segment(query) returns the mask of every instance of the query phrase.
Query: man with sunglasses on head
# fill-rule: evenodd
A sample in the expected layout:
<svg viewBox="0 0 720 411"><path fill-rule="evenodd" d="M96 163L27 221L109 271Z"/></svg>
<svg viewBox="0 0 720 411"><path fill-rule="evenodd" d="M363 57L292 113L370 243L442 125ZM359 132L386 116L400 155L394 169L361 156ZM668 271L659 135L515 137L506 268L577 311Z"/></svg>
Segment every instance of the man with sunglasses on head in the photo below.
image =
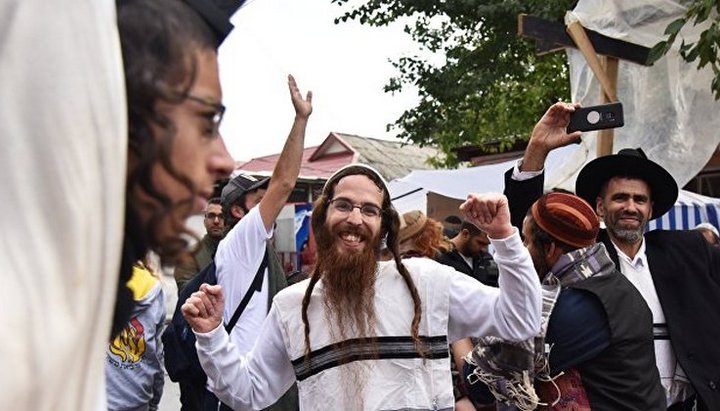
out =
<svg viewBox="0 0 720 411"><path fill-rule="evenodd" d="M178 295L188 281L189 281L199 272L211 263L214 258L219 242L223 238L225 225L224 222L221 199L218 197L210 199L206 208L203 221L206 231L206 233L198 243L192 255L184 256L174 269L174 277L177 285Z"/></svg>

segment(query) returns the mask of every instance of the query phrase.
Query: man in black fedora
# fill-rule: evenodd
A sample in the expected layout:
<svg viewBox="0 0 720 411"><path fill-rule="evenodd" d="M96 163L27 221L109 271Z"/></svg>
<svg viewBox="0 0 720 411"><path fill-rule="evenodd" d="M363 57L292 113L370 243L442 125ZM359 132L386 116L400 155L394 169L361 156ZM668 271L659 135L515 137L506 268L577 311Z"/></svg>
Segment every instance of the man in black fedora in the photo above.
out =
<svg viewBox="0 0 720 411"><path fill-rule="evenodd" d="M642 149L622 149L616 154L594 159L582 168L577 178L575 193L594 206L606 229L599 231L598 240L604 243L617 268L638 288L653 313L656 361L665 392L669 410L715 410L720 409L720 351L717 344L720 336L720 252L710 247L698 232L656 230L645 233L648 221L661 216L673 206L678 194L677 184L666 170L646 157ZM555 103L535 126L522 160L505 174L505 185L514 224L519 226L532 203L543 194L543 166L548 153L552 150L579 141L580 132L566 133L570 115L578 105Z"/></svg>

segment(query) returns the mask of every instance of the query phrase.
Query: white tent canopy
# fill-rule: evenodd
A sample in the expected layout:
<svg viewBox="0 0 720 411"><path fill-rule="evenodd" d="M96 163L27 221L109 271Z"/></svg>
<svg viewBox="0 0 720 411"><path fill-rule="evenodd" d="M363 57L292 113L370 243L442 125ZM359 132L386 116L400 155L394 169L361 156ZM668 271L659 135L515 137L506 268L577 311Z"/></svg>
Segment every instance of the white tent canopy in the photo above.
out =
<svg viewBox="0 0 720 411"><path fill-rule="evenodd" d="M515 165L516 159L500 163L462 169L446 170L416 170L404 177L393 180L389 183L389 187L394 206L401 213L415 209L426 210L426 200L427 192L430 191L450 198L465 199L469 193L502 192L504 187L504 173ZM579 146L571 145L551 152L546 161L546 175L551 175L555 173L563 160L569 156L573 156Z"/></svg>

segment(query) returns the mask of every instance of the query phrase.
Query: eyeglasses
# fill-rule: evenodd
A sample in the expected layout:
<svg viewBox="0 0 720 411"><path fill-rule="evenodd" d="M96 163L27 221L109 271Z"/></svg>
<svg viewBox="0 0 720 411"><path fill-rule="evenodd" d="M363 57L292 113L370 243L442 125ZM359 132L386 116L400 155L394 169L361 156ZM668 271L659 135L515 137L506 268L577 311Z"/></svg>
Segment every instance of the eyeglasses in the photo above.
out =
<svg viewBox="0 0 720 411"><path fill-rule="evenodd" d="M221 213L206 213L205 215L205 219L212 220L213 220L217 219L222 220L222 216L223 217Z"/></svg>
<svg viewBox="0 0 720 411"><path fill-rule="evenodd" d="M354 208L358 208L363 216L371 218L375 218L379 217L382 213L381 208L374 204L368 203L357 205L354 204L348 200L343 198L334 199L328 202L334 209L341 213L346 214L351 213Z"/></svg>
<svg viewBox="0 0 720 411"><path fill-rule="evenodd" d="M210 99L196 96L188 93L185 97L190 100L212 108L216 110L215 114L212 117L211 121L214 135L219 135L219 127L221 123L226 109L223 104L214 102Z"/></svg>

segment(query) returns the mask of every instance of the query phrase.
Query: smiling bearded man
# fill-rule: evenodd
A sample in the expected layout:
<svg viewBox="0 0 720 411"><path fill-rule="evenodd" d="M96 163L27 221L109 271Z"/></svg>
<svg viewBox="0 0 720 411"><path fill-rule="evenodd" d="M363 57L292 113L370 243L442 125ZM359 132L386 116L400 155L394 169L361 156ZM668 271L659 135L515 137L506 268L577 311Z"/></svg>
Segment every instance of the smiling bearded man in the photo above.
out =
<svg viewBox="0 0 720 411"><path fill-rule="evenodd" d="M325 304L328 314L333 316L327 320L336 322L340 337L345 338L348 334L346 327L354 328L360 336L366 336L374 326L375 315L374 306L374 288L380 241L380 237L362 226L356 226L343 222L334 227L328 227L323 220L313 221L318 250L325 250L319 253L312 277L322 278L325 291ZM338 237L351 242L365 242L365 246L360 249L345 251L336 246L335 242ZM311 288L308 288L308 302ZM306 305L304 311L308 310Z"/></svg>
<svg viewBox="0 0 720 411"><path fill-rule="evenodd" d="M310 279L290 286L277 294L252 350L243 356L230 341L222 326L223 291L221 287L204 285L183 304L182 311L197 337L198 357L208 376L208 386L222 401L235 409L261 409L274 402L293 382L297 380L301 409L377 410L382 409L452 409L454 400L450 375L449 343L470 335L494 335L515 341L530 337L539 331L540 298L539 283L528 252L522 244L517 229L512 227L506 199L502 194L470 195L461 210L469 220L487 232L495 249L500 273L500 288L488 287L448 267L426 258L400 259L398 235L400 223L384 179L370 167L356 164L342 168L329 178L313 209L312 226L318 242L318 261ZM393 257L391 261L376 261L382 238Z"/></svg>

